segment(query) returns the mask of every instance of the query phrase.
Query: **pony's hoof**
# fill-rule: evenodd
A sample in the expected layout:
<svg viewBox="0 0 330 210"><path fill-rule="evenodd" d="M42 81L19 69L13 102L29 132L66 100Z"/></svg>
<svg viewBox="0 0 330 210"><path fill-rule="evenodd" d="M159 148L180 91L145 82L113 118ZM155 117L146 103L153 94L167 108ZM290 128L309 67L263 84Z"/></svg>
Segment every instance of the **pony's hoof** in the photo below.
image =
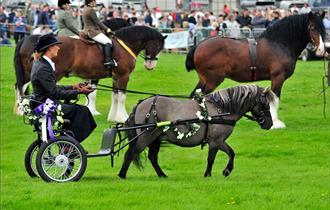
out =
<svg viewBox="0 0 330 210"><path fill-rule="evenodd" d="M205 172L204 177L211 177L211 173L206 173Z"/></svg>
<svg viewBox="0 0 330 210"><path fill-rule="evenodd" d="M230 170L226 168L223 172L223 176L227 177L228 176L230 175L231 171Z"/></svg>
<svg viewBox="0 0 330 210"><path fill-rule="evenodd" d="M271 129L278 129L285 128L286 127L284 123L283 122L279 120L275 120L274 122L273 120L273 127L272 125Z"/></svg>
<svg viewBox="0 0 330 210"><path fill-rule="evenodd" d="M126 175L120 174L117 175L122 179L126 179Z"/></svg>
<svg viewBox="0 0 330 210"><path fill-rule="evenodd" d="M158 176L160 178L167 178L167 175L163 174Z"/></svg>

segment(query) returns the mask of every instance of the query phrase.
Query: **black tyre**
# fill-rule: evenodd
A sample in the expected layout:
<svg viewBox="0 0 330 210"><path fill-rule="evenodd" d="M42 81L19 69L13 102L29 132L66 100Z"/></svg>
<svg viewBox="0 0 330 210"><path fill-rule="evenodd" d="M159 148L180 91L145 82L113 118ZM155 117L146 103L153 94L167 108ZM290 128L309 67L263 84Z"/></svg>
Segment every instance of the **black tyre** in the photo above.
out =
<svg viewBox="0 0 330 210"><path fill-rule="evenodd" d="M42 179L48 182L54 181L57 182L78 181L83 175L86 169L87 165L87 157L85 151L78 141L77 141L72 138L64 136L60 136L54 140L47 143L42 144L37 155L37 169L39 174Z"/></svg>
<svg viewBox="0 0 330 210"><path fill-rule="evenodd" d="M39 176L38 173L36 166L36 160L37 154L39 150L40 144L41 144L40 140L35 140L28 148L25 154L25 168L29 176L33 178Z"/></svg>

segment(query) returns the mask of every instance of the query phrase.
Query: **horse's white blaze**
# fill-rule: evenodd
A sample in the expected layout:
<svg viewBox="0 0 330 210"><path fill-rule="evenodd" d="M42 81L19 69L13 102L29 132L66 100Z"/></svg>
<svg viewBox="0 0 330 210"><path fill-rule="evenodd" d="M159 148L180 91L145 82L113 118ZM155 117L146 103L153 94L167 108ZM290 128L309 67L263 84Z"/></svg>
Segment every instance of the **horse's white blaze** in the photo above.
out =
<svg viewBox="0 0 330 210"><path fill-rule="evenodd" d="M110 121L121 122L121 123L125 122L128 117L125 106L126 99L126 95L124 93L120 92L118 93L113 93L111 108L108 117L108 121Z"/></svg>
<svg viewBox="0 0 330 210"><path fill-rule="evenodd" d="M85 104L89 109L93 116L94 115L100 115L100 114L96 109L96 100L97 90L94 90L94 91L86 96L86 100L87 99ZM96 85L92 85L92 88L96 88Z"/></svg>
<svg viewBox="0 0 330 210"><path fill-rule="evenodd" d="M157 64L157 60L146 60L145 62L144 60L144 65L147 70L153 70Z"/></svg>
<svg viewBox="0 0 330 210"><path fill-rule="evenodd" d="M144 65L147 70L152 70L156 67L158 58L159 58L160 53L159 52L156 56L157 60L146 60L144 61Z"/></svg>
<svg viewBox="0 0 330 210"><path fill-rule="evenodd" d="M274 101L269 104L270 106L270 110L273 122L273 127L272 125L271 129L275 129L284 128L286 127L284 123L278 119L278 113L277 113L279 105L279 99L275 94L274 97Z"/></svg>
<svg viewBox="0 0 330 210"><path fill-rule="evenodd" d="M319 46L317 47L316 54L318 56L323 56L325 53L325 45L322 39L321 35L319 35Z"/></svg>

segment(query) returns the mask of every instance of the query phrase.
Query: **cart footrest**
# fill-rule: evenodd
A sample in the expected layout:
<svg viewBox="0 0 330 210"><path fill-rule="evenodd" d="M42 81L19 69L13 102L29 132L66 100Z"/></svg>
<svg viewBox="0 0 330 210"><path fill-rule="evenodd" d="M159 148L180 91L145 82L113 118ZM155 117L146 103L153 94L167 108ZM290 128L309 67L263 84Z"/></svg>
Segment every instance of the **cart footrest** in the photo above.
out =
<svg viewBox="0 0 330 210"><path fill-rule="evenodd" d="M113 150L117 132L115 128L110 128L112 129L106 129L103 131L103 135L101 147L99 152L97 153L100 154L110 154Z"/></svg>

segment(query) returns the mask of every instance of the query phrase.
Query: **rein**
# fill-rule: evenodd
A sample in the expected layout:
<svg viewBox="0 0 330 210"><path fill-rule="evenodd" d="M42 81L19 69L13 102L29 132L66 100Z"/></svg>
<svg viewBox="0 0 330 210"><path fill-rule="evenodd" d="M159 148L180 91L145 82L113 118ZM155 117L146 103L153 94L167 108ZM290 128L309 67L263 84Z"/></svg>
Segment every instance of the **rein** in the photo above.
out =
<svg viewBox="0 0 330 210"><path fill-rule="evenodd" d="M326 84L325 80L328 79L328 84L330 87L330 70L328 66L328 73L327 75L326 68L326 60L324 56L324 74L322 78L322 89L321 93L323 94L323 114L325 119L326 117L326 93L325 95L326 89L329 87L325 87L325 82Z"/></svg>
<svg viewBox="0 0 330 210"><path fill-rule="evenodd" d="M191 99L191 97L190 96L182 95L172 95L158 94L149 92L145 92L132 90L117 88L110 86L98 84L98 86L102 87L104 88L96 88L97 90L106 91L121 91L130 93L146 95L157 96L169 97L178 98L182 98Z"/></svg>

